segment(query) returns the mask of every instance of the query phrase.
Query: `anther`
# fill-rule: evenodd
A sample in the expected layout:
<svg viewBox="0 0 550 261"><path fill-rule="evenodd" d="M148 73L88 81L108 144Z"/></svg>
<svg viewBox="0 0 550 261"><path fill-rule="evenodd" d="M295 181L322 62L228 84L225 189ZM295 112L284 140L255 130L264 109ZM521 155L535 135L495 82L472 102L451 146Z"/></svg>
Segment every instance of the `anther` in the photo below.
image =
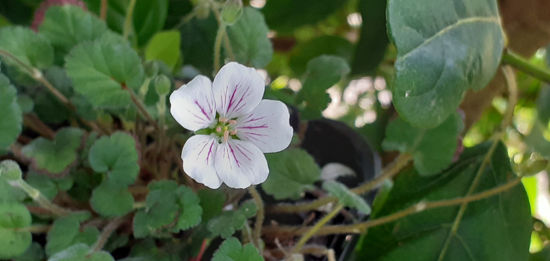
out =
<svg viewBox="0 0 550 261"><path fill-rule="evenodd" d="M222 131L222 129L219 125L217 128L216 126L216 131L217 133L221 133Z"/></svg>
<svg viewBox="0 0 550 261"><path fill-rule="evenodd" d="M224 142L227 142L229 138L229 131L225 130L227 131L224 131Z"/></svg>
<svg viewBox="0 0 550 261"><path fill-rule="evenodd" d="M237 134L237 130L232 130L228 133L232 136L233 136Z"/></svg>
<svg viewBox="0 0 550 261"><path fill-rule="evenodd" d="M235 120L229 120L228 123L232 125L234 125L238 122Z"/></svg>
<svg viewBox="0 0 550 261"><path fill-rule="evenodd" d="M219 120L219 122L224 123L226 123L229 119L222 117L220 117Z"/></svg>

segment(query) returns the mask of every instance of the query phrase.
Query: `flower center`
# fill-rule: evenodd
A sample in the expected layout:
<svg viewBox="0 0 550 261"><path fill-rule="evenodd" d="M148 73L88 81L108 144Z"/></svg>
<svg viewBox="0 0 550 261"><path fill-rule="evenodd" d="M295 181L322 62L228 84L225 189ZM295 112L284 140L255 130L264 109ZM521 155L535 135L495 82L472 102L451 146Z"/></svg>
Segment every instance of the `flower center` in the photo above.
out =
<svg viewBox="0 0 550 261"><path fill-rule="evenodd" d="M222 142L227 142L230 137L232 138L236 138L237 131L235 128L237 121L233 119L223 118L225 117L219 117L217 122L213 129L213 133L220 138L219 141Z"/></svg>

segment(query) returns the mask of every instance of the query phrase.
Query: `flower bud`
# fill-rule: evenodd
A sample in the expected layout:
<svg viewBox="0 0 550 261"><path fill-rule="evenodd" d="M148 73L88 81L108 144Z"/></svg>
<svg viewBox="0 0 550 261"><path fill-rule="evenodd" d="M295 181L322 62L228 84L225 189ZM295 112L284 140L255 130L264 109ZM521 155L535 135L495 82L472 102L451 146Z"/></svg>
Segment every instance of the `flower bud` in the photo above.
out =
<svg viewBox="0 0 550 261"><path fill-rule="evenodd" d="M19 166L15 161L11 160L5 160L1 162L0 163L0 177L9 181L13 181L18 180L22 178L22 174L21 170Z"/></svg>
<svg viewBox="0 0 550 261"><path fill-rule="evenodd" d="M171 82L169 78L167 76L163 75L158 75L155 79L155 87L156 91L159 96L163 96L167 95L170 91L171 87Z"/></svg>
<svg viewBox="0 0 550 261"><path fill-rule="evenodd" d="M150 77L152 77L158 74L159 68L158 64L154 61L148 61L150 62L146 62L144 67L146 75Z"/></svg>
<svg viewBox="0 0 550 261"><path fill-rule="evenodd" d="M227 25L231 25L235 23L241 16L243 12L243 5L242 0L227 0L222 11L221 18L222 16L222 21Z"/></svg>

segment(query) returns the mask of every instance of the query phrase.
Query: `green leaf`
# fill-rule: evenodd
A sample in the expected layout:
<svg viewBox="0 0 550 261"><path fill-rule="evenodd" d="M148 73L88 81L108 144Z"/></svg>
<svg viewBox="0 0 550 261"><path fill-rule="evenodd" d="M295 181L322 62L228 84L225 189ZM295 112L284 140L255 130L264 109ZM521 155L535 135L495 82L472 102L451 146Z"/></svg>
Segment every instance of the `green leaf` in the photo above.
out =
<svg viewBox="0 0 550 261"><path fill-rule="evenodd" d="M104 251L91 251L90 247L84 244L77 244L68 248L63 251L56 254L47 260L50 261L114 261L115 259L108 253Z"/></svg>
<svg viewBox="0 0 550 261"><path fill-rule="evenodd" d="M543 85L541 89L540 90L537 100L537 109L539 120L545 125L549 124L550 118L550 86L548 85Z"/></svg>
<svg viewBox="0 0 550 261"><path fill-rule="evenodd" d="M56 184L53 180L46 176L31 171L29 172L28 172L25 179L28 184L37 189L47 198L51 200L57 195L58 191L57 185Z"/></svg>
<svg viewBox="0 0 550 261"><path fill-rule="evenodd" d="M200 203L203 210L202 215L202 222L207 222L214 217L215 217L222 213L223 207L226 200L225 195L222 191L218 190L203 189L198 191L198 195L200 199Z"/></svg>
<svg viewBox="0 0 550 261"><path fill-rule="evenodd" d="M92 209L101 215L105 217L116 217L123 216L128 213L133 209L134 199L132 195L128 190L126 186L121 184L114 181L109 181L107 180L94 189L91 197L90 202Z"/></svg>
<svg viewBox="0 0 550 261"><path fill-rule="evenodd" d="M73 5L63 5L61 6L53 6L47 9L42 23L39 29L40 34L44 35L51 43L56 50L63 56L69 52L73 47L80 43L87 41L92 41L98 39L108 30L106 24L97 17L77 6Z"/></svg>
<svg viewBox="0 0 550 261"><path fill-rule="evenodd" d="M44 251L42 247L39 243L35 242L34 241L28 249L21 255L16 258L12 259L15 261L32 261L43 260L45 257Z"/></svg>
<svg viewBox="0 0 550 261"><path fill-rule="evenodd" d="M112 36L102 38L93 42L85 42L74 47L67 57L65 66L68 75L73 82L75 91L88 99L93 106L104 108L117 108L126 107L131 103L130 96L126 88L136 91L139 89L144 79L144 73L139 56L131 47L124 43L120 42L117 37Z"/></svg>
<svg viewBox="0 0 550 261"><path fill-rule="evenodd" d="M432 129L427 130L416 128L412 126L401 118L398 118L389 123L386 129L386 137L382 145L383 149L388 151L395 150L413 155L414 164L419 173L424 176L438 174L438 172L450 165L456 152L459 134L463 129L462 119L458 113L454 113L449 117L440 125Z"/></svg>
<svg viewBox="0 0 550 261"><path fill-rule="evenodd" d="M30 232L26 231L17 231L17 229L25 228L31 225L31 215L24 205L16 203L0 203L0 259L9 259L23 254L31 244L32 236Z"/></svg>
<svg viewBox="0 0 550 261"><path fill-rule="evenodd" d="M141 238L151 235L161 237L167 235L168 232L174 233L187 229L200 223L201 219L202 209L199 204L199 197L190 189L183 186L178 187L177 183L173 181L163 180L149 184L149 193L146 200L146 207L138 212L134 218L134 237Z"/></svg>
<svg viewBox="0 0 550 261"><path fill-rule="evenodd" d="M387 0L361 0L358 4L358 8L361 14L362 20L362 25L358 41L356 46L351 69L352 74L372 74L382 61L389 42L387 35L386 20L386 8Z"/></svg>
<svg viewBox="0 0 550 261"><path fill-rule="evenodd" d="M298 27L309 24L314 24L326 18L337 10L344 6L348 2L345 0L336 1L328 0L302 0L298 1L292 0L278 0L274 1L268 1L262 9L269 27L278 31L289 32L294 30Z"/></svg>
<svg viewBox="0 0 550 261"><path fill-rule="evenodd" d="M154 35L147 45L145 49L145 58L147 61L154 60L159 60L163 62L170 67L171 70L175 70L177 65L180 60L181 53L180 48L180 40L181 36L179 31L164 31L158 33Z"/></svg>
<svg viewBox="0 0 550 261"><path fill-rule="evenodd" d="M9 52L27 65L42 69L49 67L53 63L54 57L53 49L48 40L44 37L36 33L29 28L14 26L7 27L0 28L0 49ZM10 64L14 64L10 59L6 59Z"/></svg>
<svg viewBox="0 0 550 261"><path fill-rule="evenodd" d="M139 46L144 46L154 34L161 30L164 26L168 12L169 2L168 0L159 0L155 1L145 0L137 0L133 16L133 20L134 32L136 33Z"/></svg>
<svg viewBox="0 0 550 261"><path fill-rule="evenodd" d="M264 260L255 247L250 243L243 246L237 238L231 237L223 242L222 244L214 254L212 261L259 261Z"/></svg>
<svg viewBox="0 0 550 261"><path fill-rule="evenodd" d="M266 24L263 16L261 12L251 7L245 7L241 18L233 25L228 27L227 31L228 33L230 42L237 61L243 64L258 68L265 67L271 60L273 54L273 50L271 42L267 36L269 30Z"/></svg>
<svg viewBox="0 0 550 261"><path fill-rule="evenodd" d="M332 55L337 56L349 61L352 55L353 45L346 39L341 37L330 35L323 35L298 44L294 47L290 53L289 65L296 75L301 75L305 73L307 64L309 61L321 55Z"/></svg>
<svg viewBox="0 0 550 261"><path fill-rule="evenodd" d="M192 65L204 74L208 75L212 73L213 67L213 49L218 25L216 19L212 14L208 18L204 19L193 18L189 22L182 25L179 29L181 33L181 38L184 39L181 43L181 54L184 58L184 64Z"/></svg>
<svg viewBox="0 0 550 261"><path fill-rule="evenodd" d="M348 207L355 208L361 212L366 215L370 214L371 209L364 199L360 196L354 193L348 188L344 185L340 183L335 181L330 180L323 183L323 189L329 192L333 196L337 197L340 203Z"/></svg>
<svg viewBox="0 0 550 261"><path fill-rule="evenodd" d="M80 223L84 221L89 218L89 214L79 214L62 217L55 220L51 228L48 232L47 237L47 243L45 249L47 255L50 256L54 255L77 243L81 243L90 245L94 243L97 238L99 231L95 228L89 228L95 230L95 239L93 236L91 240L82 240L86 234L91 232L80 232Z"/></svg>
<svg viewBox="0 0 550 261"><path fill-rule="evenodd" d="M52 174L63 174L67 173L72 165L76 163L78 149L82 146L83 140L83 131L77 128L67 127L58 131L53 141L51 141L41 137L34 140L30 143L22 148L22 152L24 155L32 160L32 166L35 170Z"/></svg>
<svg viewBox="0 0 550 261"><path fill-rule="evenodd" d="M343 77L349 73L350 69L346 61L342 58L334 56L323 55L311 60L308 63L303 86L296 98L297 104L305 102L305 108L303 109L302 118L309 119L317 118L321 117L322 110L326 108L330 100L329 96L325 91L340 81Z"/></svg>
<svg viewBox="0 0 550 261"><path fill-rule="evenodd" d="M357 256L356 260L437 260L441 254L443 260L482 260L486 261L519 260L528 260L532 221L528 198L522 185L518 185L500 194L469 203L462 217L456 233L451 233L451 224L455 221L460 205L428 210L404 217L392 223L371 228L361 241L356 252ZM377 219L391 214L417 203L460 198L466 195L491 144L484 144L464 151L460 161L440 175L433 177L422 177L412 168L402 171L396 180L393 188L380 211L373 213L370 219ZM498 145L480 179L474 194L505 184L515 177L510 167L506 147ZM449 239L450 244L447 252L442 254L444 244Z"/></svg>
<svg viewBox="0 0 550 261"><path fill-rule="evenodd" d="M268 178L262 185L263 190L277 199L277 200L290 198L291 199L299 199L304 191L313 188L313 183L319 180L321 171L314 159L305 151L301 149L290 149L278 153L266 154L270 171ZM286 189L280 189L284 187Z"/></svg>
<svg viewBox="0 0 550 261"><path fill-rule="evenodd" d="M236 231L241 230L244 226L248 218L252 217L257 213L257 208L254 202L250 201L245 201L247 202L243 202L240 208L236 210L226 211L220 215L213 218L208 222L207 227L213 236L222 236L223 238L227 238L233 235Z"/></svg>
<svg viewBox="0 0 550 261"><path fill-rule="evenodd" d="M389 0L388 5L388 20L389 32L398 51L395 67L396 71L393 92L394 105L401 116L416 127L431 128L440 124L456 110L465 93L469 89L479 90L486 86L493 77L499 65L504 44L504 34L502 29L496 0L422 0L418 1L400 0Z"/></svg>
<svg viewBox="0 0 550 261"><path fill-rule="evenodd" d="M133 137L123 132L117 132L108 137L102 137L95 141L89 152L88 159L93 170L100 173L107 173L109 181L122 185L130 185L134 183L139 171L138 158L136 143Z"/></svg>
<svg viewBox="0 0 550 261"><path fill-rule="evenodd" d="M176 227L179 230L184 230L188 229L197 225L201 222L202 211L202 207L200 205L200 200L198 196L188 187L180 186L177 191L177 199L180 206L181 210Z"/></svg>
<svg viewBox="0 0 550 261"><path fill-rule="evenodd" d="M2 120L0 120L0 149L6 149L16 140L20 133L22 129L22 113L20 108L17 102L16 95L16 90L10 83L7 77L0 73L0 111L2 111Z"/></svg>

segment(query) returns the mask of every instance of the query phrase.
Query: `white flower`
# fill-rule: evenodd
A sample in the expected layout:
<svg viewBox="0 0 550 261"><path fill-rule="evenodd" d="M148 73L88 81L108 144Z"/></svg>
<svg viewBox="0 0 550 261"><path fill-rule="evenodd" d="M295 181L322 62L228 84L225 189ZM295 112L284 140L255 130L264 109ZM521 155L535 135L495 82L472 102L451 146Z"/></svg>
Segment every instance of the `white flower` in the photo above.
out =
<svg viewBox="0 0 550 261"><path fill-rule="evenodd" d="M266 159L263 153L277 152L287 148L294 133L289 123L289 113L287 107L282 102L262 99L265 87L264 81L256 70L237 63L231 62L222 67L212 83L207 77L200 75L196 77L186 85L173 92L170 97L171 113L178 123L187 129L198 133L186 141L182 153L182 159L185 172L196 181L201 183L211 188L217 188L223 183L232 188L244 188L264 182L267 178L269 171Z"/></svg>

